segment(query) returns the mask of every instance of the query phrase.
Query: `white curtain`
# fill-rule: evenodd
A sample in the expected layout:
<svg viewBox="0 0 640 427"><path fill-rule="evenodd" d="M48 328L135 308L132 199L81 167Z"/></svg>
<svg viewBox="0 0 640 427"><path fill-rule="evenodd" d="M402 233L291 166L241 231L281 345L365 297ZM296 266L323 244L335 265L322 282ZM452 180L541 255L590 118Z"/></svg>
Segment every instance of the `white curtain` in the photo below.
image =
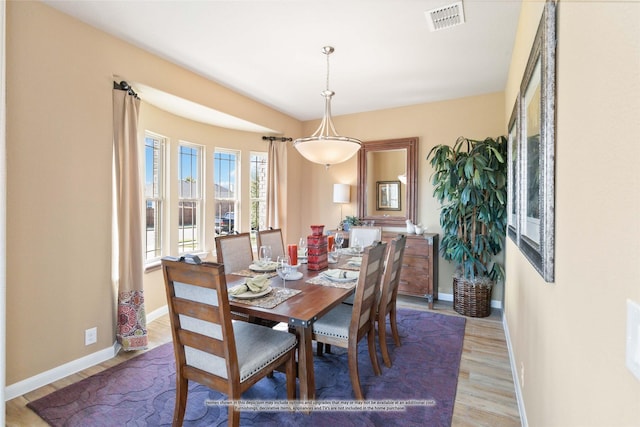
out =
<svg viewBox="0 0 640 427"><path fill-rule="evenodd" d="M146 314L144 307L143 278L143 256L142 191L140 175L137 135L137 125L140 101L132 91L122 90L126 83L114 84L113 96L114 132L115 208L116 240L113 263L118 292L117 297L117 339L125 351L138 350L147 348Z"/></svg>
<svg viewBox="0 0 640 427"><path fill-rule="evenodd" d="M282 216L284 211L282 194L286 191L286 184L284 180L286 161L286 142L281 142L272 140L269 141L268 158L267 202L267 227L279 228L282 221Z"/></svg>

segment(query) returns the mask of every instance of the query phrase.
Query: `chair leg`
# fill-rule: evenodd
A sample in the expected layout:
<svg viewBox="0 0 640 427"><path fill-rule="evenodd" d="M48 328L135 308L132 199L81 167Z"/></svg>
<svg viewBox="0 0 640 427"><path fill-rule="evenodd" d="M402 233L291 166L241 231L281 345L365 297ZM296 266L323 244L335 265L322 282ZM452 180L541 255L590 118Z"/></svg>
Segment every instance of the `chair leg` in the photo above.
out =
<svg viewBox="0 0 640 427"><path fill-rule="evenodd" d="M390 312L390 321L392 333L394 340L395 344L397 347L401 346L400 336L399 335L397 326L396 313L396 307L394 303Z"/></svg>
<svg viewBox="0 0 640 427"><path fill-rule="evenodd" d="M379 317L377 322L378 328L379 342L383 359L385 366L389 368L392 366L390 358L386 341L386 318L381 316L381 318Z"/></svg>
<svg viewBox="0 0 640 427"><path fill-rule="evenodd" d="M291 351L291 356L287 362L285 367L287 390L287 400L291 401L295 400L296 396L296 379L297 375L296 372L296 368L295 349Z"/></svg>
<svg viewBox="0 0 640 427"><path fill-rule="evenodd" d="M317 349L316 351L316 355L321 357L324 352L324 344L320 342L317 341L316 344Z"/></svg>
<svg viewBox="0 0 640 427"><path fill-rule="evenodd" d="M236 405L230 404L228 408L228 427L239 427L240 423L240 413L239 409L236 409ZM234 401L234 402L240 400L241 394L236 392L238 394L229 395L227 399Z"/></svg>
<svg viewBox="0 0 640 427"><path fill-rule="evenodd" d="M348 349L348 363L351 382L355 397L358 400L364 400L364 396L363 394L359 377L358 363L357 352L357 343L353 346L350 342Z"/></svg>
<svg viewBox="0 0 640 427"><path fill-rule="evenodd" d="M381 375L381 370L377 358L377 354L375 344L375 326L372 321L372 323L368 333L368 345L370 356L374 371L375 375Z"/></svg>
<svg viewBox="0 0 640 427"><path fill-rule="evenodd" d="M188 380L180 377L178 372L176 383L176 400L174 410L174 415L172 423L173 427L181 427L183 424L186 408L187 397L188 389Z"/></svg>

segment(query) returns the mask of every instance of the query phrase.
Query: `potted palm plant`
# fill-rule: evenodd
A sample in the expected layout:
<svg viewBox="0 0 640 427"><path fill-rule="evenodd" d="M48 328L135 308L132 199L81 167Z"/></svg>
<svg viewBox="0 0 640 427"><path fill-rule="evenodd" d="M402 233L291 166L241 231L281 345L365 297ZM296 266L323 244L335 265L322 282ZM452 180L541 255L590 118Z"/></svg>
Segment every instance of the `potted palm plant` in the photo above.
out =
<svg viewBox="0 0 640 427"><path fill-rule="evenodd" d="M442 258L456 264L456 272L453 279L454 309L461 314L473 317L485 317L490 314L491 290L496 281L504 278L504 267L494 259L503 249L507 223L507 164L506 159L507 141L504 135L494 139L476 140L459 137L453 146L439 145L432 148L427 157L433 169L432 182L434 186L433 196L441 203L440 224L444 234L440 246Z"/></svg>

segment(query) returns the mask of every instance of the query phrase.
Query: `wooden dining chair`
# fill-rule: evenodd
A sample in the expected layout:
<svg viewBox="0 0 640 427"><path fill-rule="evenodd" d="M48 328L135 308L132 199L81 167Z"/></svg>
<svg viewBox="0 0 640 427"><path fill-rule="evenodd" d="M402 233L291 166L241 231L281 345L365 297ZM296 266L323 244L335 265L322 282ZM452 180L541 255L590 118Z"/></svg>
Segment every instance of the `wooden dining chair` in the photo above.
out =
<svg viewBox="0 0 640 427"><path fill-rule="evenodd" d="M399 235L390 242L387 253L384 272L382 276L380 287L380 291L376 313L376 319L380 346L385 366L390 367L392 365L386 342L386 317L389 316L390 320L390 325L394 342L397 347L401 346L400 338L397 327L396 314L396 303L405 248L407 239L405 235Z"/></svg>
<svg viewBox="0 0 640 427"><path fill-rule="evenodd" d="M162 262L176 364L176 399L173 421L173 427L182 426L186 407L189 381L194 381L226 394L230 402L228 409L228 426L239 426L240 414L233 402L240 400L242 393L275 369L284 365L286 375L287 399L295 399L296 380L295 355L297 340L294 334L244 322L232 322L223 265L214 263L190 264L164 258Z"/></svg>
<svg viewBox="0 0 640 427"><path fill-rule="evenodd" d="M383 266L383 259L387 243L375 242L372 246L366 248L363 256L362 265L355 291L354 306L340 304L318 320L313 325L313 339L319 344L335 345L347 349L347 353L350 377L356 399L364 400L359 376L357 352L358 342L366 336L368 341L368 348L375 375L380 375L381 371L378 363L375 345L375 328L374 323L379 281Z"/></svg>
<svg viewBox="0 0 640 427"><path fill-rule="evenodd" d="M215 238L217 262L225 265L225 271L229 274L238 271L246 269L253 263L253 251L250 233L233 234L218 236Z"/></svg>
<svg viewBox="0 0 640 427"><path fill-rule="evenodd" d="M278 256L286 255L284 246L282 233L281 229L270 229L268 230L259 230L257 233L257 247L259 248L264 245L272 246L271 247L272 260L276 260Z"/></svg>

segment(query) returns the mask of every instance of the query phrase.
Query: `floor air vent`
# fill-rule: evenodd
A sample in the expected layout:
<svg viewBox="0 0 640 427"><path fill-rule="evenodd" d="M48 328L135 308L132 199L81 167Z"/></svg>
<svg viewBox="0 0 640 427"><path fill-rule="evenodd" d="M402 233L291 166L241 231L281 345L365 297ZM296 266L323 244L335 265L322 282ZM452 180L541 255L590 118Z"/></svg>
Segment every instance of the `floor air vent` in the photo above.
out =
<svg viewBox="0 0 640 427"><path fill-rule="evenodd" d="M465 22L464 17L463 3L461 1L448 5L444 6L425 12L428 24L431 31L436 31L462 24Z"/></svg>

